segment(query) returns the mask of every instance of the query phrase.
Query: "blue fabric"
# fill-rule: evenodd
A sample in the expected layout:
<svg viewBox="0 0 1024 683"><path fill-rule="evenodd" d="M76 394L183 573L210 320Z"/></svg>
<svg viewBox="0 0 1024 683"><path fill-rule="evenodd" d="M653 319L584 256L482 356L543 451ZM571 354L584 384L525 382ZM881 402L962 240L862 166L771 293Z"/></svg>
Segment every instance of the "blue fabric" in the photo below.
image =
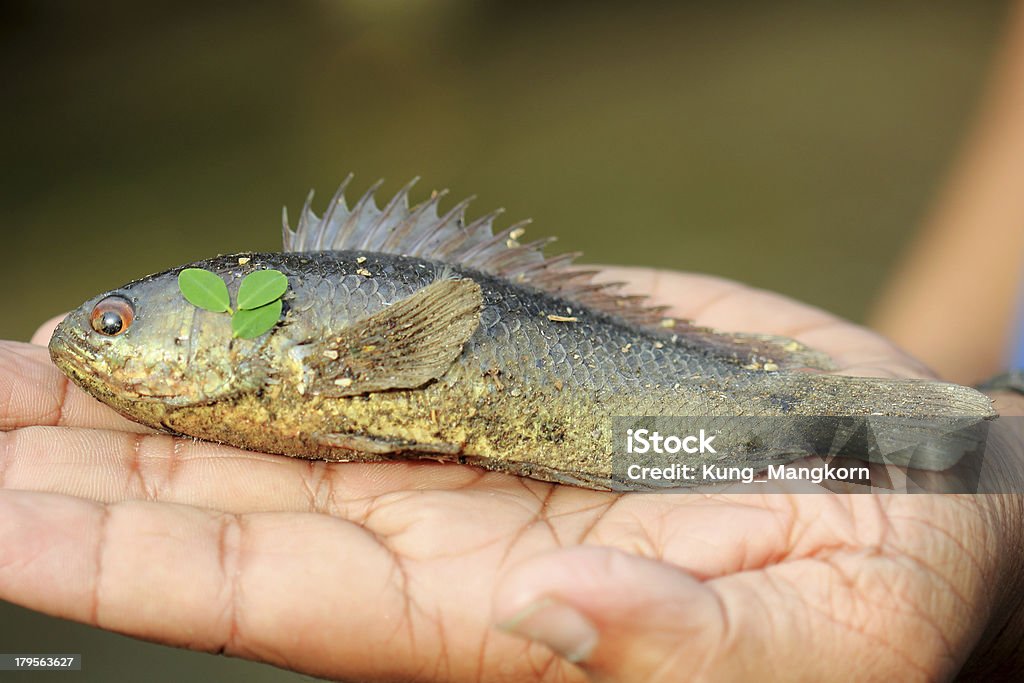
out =
<svg viewBox="0 0 1024 683"><path fill-rule="evenodd" d="M1016 325L1014 329L1014 337L1011 341L1009 370L1024 370L1024 291L1018 299L1019 307L1018 309Z"/></svg>
<svg viewBox="0 0 1024 683"><path fill-rule="evenodd" d="M1016 338L1011 349L1010 369L1024 370L1024 315L1019 315L1016 329Z"/></svg>

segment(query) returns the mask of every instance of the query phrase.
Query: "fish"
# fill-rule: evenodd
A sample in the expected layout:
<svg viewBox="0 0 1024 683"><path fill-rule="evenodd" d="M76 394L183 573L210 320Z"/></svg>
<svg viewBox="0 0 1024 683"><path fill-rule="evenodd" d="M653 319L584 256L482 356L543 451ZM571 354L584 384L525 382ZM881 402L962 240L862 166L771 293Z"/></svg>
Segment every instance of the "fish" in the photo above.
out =
<svg viewBox="0 0 1024 683"><path fill-rule="evenodd" d="M339 462L432 459L568 485L601 490L645 490L666 485L632 481L617 472L623 418L678 418L687 429L717 422L715 441L700 453L679 452L682 463L762 469L802 458L828 447L848 419L963 420L977 423L994 417L990 399L969 387L929 380L866 378L834 375L829 357L786 337L718 331L665 317L666 310L619 292L618 285L594 280L599 271L575 265L576 253L545 256L548 239L522 243L525 221L496 231L497 211L471 221L466 218L468 199L442 212L442 191L413 206L409 198L415 179L381 207L375 199L379 181L350 207L345 197L350 174L318 217L309 193L294 231L284 210L282 253L233 253L166 270L90 298L58 324L48 345L53 362L78 386L126 417L157 430L270 454ZM207 270L223 280L234 302L244 278L266 269L282 273L288 281L270 329L251 339L233 333L231 315L195 306L183 294L179 278L186 268ZM956 463L958 450L937 448L916 456L912 466L941 471ZM908 430L894 426L887 434L899 441Z"/></svg>

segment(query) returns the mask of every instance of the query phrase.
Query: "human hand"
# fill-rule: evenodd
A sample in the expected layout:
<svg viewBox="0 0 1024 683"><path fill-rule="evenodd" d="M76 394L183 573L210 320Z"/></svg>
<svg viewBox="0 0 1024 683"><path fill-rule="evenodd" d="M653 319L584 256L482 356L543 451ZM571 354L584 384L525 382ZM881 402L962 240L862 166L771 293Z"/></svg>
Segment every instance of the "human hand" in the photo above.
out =
<svg viewBox="0 0 1024 683"><path fill-rule="evenodd" d="M613 494L560 486L450 464L307 462L161 435L123 419L67 382L50 362L43 346L0 342L0 575L0 598L44 612L163 643L249 658L324 677L347 679L548 680L802 679L949 678L968 660L1006 646L992 637L1016 612L1021 597L1016 571L1022 512L1005 496L739 495ZM613 274L684 317L720 329L789 335L831 355L845 374L927 376L921 365L867 331L782 297L709 277L621 269ZM33 340L45 344L52 323Z"/></svg>

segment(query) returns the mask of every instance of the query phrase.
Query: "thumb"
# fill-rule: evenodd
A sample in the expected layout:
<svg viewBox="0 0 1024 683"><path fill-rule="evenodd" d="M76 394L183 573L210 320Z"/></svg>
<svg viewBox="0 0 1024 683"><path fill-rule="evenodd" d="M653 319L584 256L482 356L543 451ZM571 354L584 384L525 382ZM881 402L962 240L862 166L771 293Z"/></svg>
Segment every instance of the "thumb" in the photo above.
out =
<svg viewBox="0 0 1024 683"><path fill-rule="evenodd" d="M741 671L720 671L728 624L722 604L712 589L674 566L608 549L584 546L543 554L519 564L500 580L494 597L494 613L498 629L546 645L567 660L580 666L593 680L642 681L688 680L701 674L715 661L716 673L740 675Z"/></svg>

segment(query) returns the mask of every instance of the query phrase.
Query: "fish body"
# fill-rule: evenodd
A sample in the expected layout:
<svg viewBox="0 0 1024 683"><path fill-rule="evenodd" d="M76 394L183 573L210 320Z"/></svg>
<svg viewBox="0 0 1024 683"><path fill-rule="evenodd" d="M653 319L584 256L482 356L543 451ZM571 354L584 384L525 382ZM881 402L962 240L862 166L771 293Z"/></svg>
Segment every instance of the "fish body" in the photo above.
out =
<svg viewBox="0 0 1024 683"><path fill-rule="evenodd" d="M305 207L297 232L285 227L285 253L240 253L188 265L213 272L226 283L233 301L245 276L270 268L286 275L288 284L279 323L255 339L234 338L228 316L188 304L176 282L184 266L139 280L85 302L59 325L50 344L52 359L80 386L128 417L155 428L263 452L334 461L429 458L473 464L493 470L595 488L628 489L631 485L613 476L613 421L620 416L682 416L695 431L709 418L746 418L718 430L715 453L679 454L682 462L763 468L810 454L820 445L806 427L846 416L990 418L989 399L971 389L939 382L841 377L821 373L828 360L788 339L716 332L673 321L590 282L591 272L570 269L565 259L545 259L536 246L518 244L518 225L493 236L490 216L467 226L460 207L440 216L436 197L410 209L406 189L381 210L372 200L372 190L350 211L344 203L342 186L322 220ZM112 299L131 310L130 326L110 336L96 329L96 315ZM786 430L775 418L812 418ZM939 470L951 463L941 455L926 465Z"/></svg>

